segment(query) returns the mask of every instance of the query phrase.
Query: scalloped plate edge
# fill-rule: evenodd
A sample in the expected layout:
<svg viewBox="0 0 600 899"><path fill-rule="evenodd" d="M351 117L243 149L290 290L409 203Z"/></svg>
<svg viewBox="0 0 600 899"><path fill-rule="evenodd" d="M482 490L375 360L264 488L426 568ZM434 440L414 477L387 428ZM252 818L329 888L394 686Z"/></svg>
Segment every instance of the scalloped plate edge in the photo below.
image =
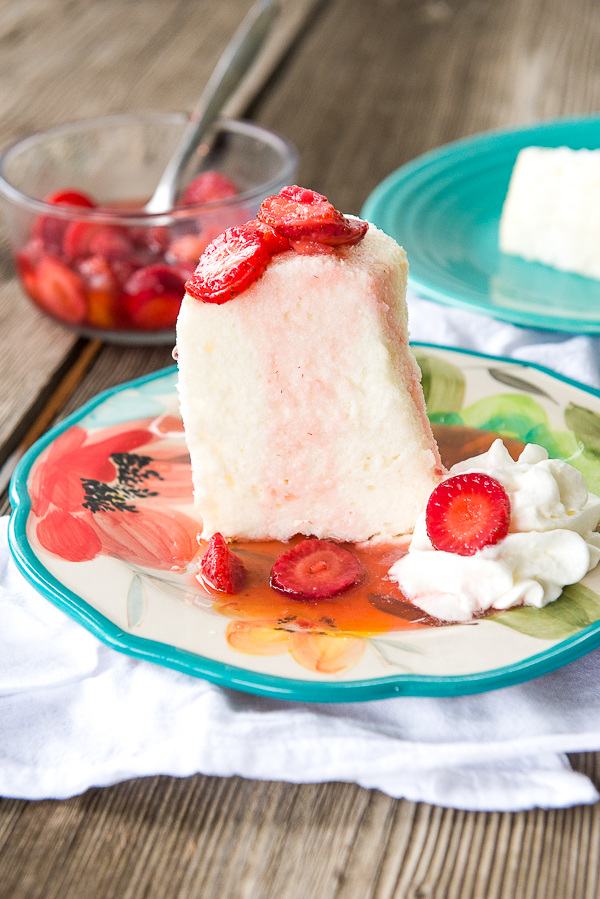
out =
<svg viewBox="0 0 600 899"><path fill-rule="evenodd" d="M173 646L126 633L79 596L63 585L47 570L32 550L26 535L26 525L31 506L27 483L32 466L42 451L61 434L114 394L172 374L177 366L170 366L102 392L52 428L26 452L14 472L10 487L10 499L13 509L9 524L9 546L16 565L26 579L36 590L107 645L125 654L207 680L220 686L278 699L309 702L347 702L383 699L402 695L425 696L456 696L473 694L515 685L550 672L582 656L600 645L600 620L551 648L517 663L488 671L471 674L444 676L401 674L368 680L328 683L290 679L250 671L206 658ZM518 360L435 344L415 343L414 345L535 369L600 398L600 391L558 374L543 366Z"/></svg>

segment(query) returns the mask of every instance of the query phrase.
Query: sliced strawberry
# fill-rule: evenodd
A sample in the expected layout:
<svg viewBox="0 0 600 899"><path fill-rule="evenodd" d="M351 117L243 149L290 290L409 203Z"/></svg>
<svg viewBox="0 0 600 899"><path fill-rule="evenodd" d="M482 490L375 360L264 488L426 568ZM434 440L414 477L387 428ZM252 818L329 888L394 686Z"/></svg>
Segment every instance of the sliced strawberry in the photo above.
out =
<svg viewBox="0 0 600 899"><path fill-rule="evenodd" d="M234 553L230 551L221 533L215 533L210 539L207 550L200 563L200 571L197 577L200 582L204 581L216 590L228 594L236 594L242 589L247 577L247 573L244 564Z"/></svg>
<svg viewBox="0 0 600 899"><path fill-rule="evenodd" d="M157 264L140 269L132 274L125 286L128 313L135 326L145 330L161 330L174 327L184 291L185 284L184 279L176 269L163 264Z"/></svg>
<svg viewBox="0 0 600 899"><path fill-rule="evenodd" d="M85 317L86 311L86 304L81 277L71 270L59 259L50 255L45 255L39 262L36 273L37 289L37 301L48 313L63 321L73 325L81 323Z"/></svg>
<svg viewBox="0 0 600 899"><path fill-rule="evenodd" d="M299 543L278 558L271 572L271 587L299 597L320 598L329 597L346 590L360 579L363 570L361 564L355 556L337 544L316 539L310 539Z"/></svg>
<svg viewBox="0 0 600 899"><path fill-rule="evenodd" d="M101 255L94 255L83 259L76 266L78 271L82 277L86 288L91 290L102 291L110 293L116 293L119 288L119 282L107 260Z"/></svg>
<svg viewBox="0 0 600 899"><path fill-rule="evenodd" d="M192 263L196 266L200 257L210 242L203 235L189 234L176 239L170 246L165 257L169 263L178 265L188 263Z"/></svg>
<svg viewBox="0 0 600 899"><path fill-rule="evenodd" d="M241 227L227 229L210 244L201 257L195 272L186 284L187 291L193 296L205 302L222 304L242 293L263 274L272 255L269 251L263 235L252 223Z"/></svg>
<svg viewBox="0 0 600 899"><path fill-rule="evenodd" d="M186 187L178 204L184 206L197 205L214 202L238 195L238 190L233 181L218 171L205 171L196 176Z"/></svg>
<svg viewBox="0 0 600 899"><path fill-rule="evenodd" d="M126 259L131 257L133 250L132 245L126 234L120 229L107 226L90 237L89 244L89 252L93 255L99 256L110 262L120 259Z"/></svg>
<svg viewBox="0 0 600 899"><path fill-rule="evenodd" d="M87 314L86 319L87 323L94 327L104 329L113 329L121 326L119 311L119 296L109 291L93 290L86 291L87 301Z"/></svg>
<svg viewBox="0 0 600 899"><path fill-rule="evenodd" d="M505 490L497 480L483 473L466 473L453 476L439 484L432 493L426 506L426 527L429 538L435 549L467 556L472 555L484 547L496 544L506 536L510 522L510 500Z"/></svg>
<svg viewBox="0 0 600 899"><path fill-rule="evenodd" d="M25 247L16 253L15 259L17 271L23 287L28 294L35 300L39 302L37 279L36 272L38 264L45 252L44 243L38 238L34 238L29 241Z"/></svg>
<svg viewBox="0 0 600 899"><path fill-rule="evenodd" d="M36 218L32 227L32 236L42 240L46 251L58 256L62 251L62 246L64 235L69 225L69 221L48 215L41 215ZM69 206L83 208L94 208L96 205L92 198L82 192L71 189L57 190L44 198L45 202L54 205Z"/></svg>
<svg viewBox="0 0 600 899"><path fill-rule="evenodd" d="M155 255L163 255L169 247L170 241L170 234L167 226L153 226L146 229L147 233L145 242L149 251Z"/></svg>
<svg viewBox="0 0 600 899"><path fill-rule="evenodd" d="M85 258L78 263L77 268L82 278L87 299L87 314L86 319L89 324L95 327L110 329L117 326L120 285L108 262L101 256L97 255Z"/></svg>
<svg viewBox="0 0 600 899"><path fill-rule="evenodd" d="M54 204L90 208L94 208L98 205L89 195L75 189L67 188L65 189L60 189L50 194L44 198L44 202Z"/></svg>
<svg viewBox="0 0 600 899"><path fill-rule="evenodd" d="M168 226L131 226L128 233L129 239L135 248L144 251L151 256L162 256L169 247L170 239L170 234Z"/></svg>
<svg viewBox="0 0 600 899"><path fill-rule="evenodd" d="M101 255L110 260L115 259L128 258L133 253L132 246L125 233L124 229L117 226L104 225L95 222L75 221L68 224L64 234L63 249L66 258L71 260L88 255Z"/></svg>
<svg viewBox="0 0 600 899"><path fill-rule="evenodd" d="M132 276L140 267L133 258L128 258L126 259L120 259L112 261L110 265L112 271L121 286L124 287L125 285Z"/></svg>
<svg viewBox="0 0 600 899"><path fill-rule="evenodd" d="M281 235L272 227L260 221L256 221L252 223L261 235L268 250L271 255L275 255L290 249L291 245L289 240Z"/></svg>
<svg viewBox="0 0 600 899"><path fill-rule="evenodd" d="M282 189L278 195L267 198L262 204L258 214L258 219L274 228L278 233L293 242L315 242L332 246L357 244L364 237L368 229L368 223L360 220L347 219L323 196L313 191L293 185ZM309 244L304 243L304 252L308 252Z"/></svg>
<svg viewBox="0 0 600 899"><path fill-rule="evenodd" d="M291 246L298 255L330 255L335 252L333 246L313 240L302 239L304 240L290 242Z"/></svg>

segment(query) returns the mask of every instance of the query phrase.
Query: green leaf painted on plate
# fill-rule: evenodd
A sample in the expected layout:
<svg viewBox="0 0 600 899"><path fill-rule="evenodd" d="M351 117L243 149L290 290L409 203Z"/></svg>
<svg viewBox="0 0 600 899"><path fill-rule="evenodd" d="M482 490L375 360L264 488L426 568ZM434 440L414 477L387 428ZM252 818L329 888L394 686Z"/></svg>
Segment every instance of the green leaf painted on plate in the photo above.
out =
<svg viewBox="0 0 600 899"><path fill-rule="evenodd" d="M423 651L401 644L395 645L390 641L382 641L371 638L369 642L372 648L386 664L410 673L412 670L407 664L407 657L406 653L422 652Z"/></svg>
<svg viewBox="0 0 600 899"><path fill-rule="evenodd" d="M581 444L573 433L569 431L552 431L552 435L558 448L558 458L569 461L569 463L575 465L574 460L581 454L583 449Z"/></svg>
<svg viewBox="0 0 600 899"><path fill-rule="evenodd" d="M463 372L456 366L442 358L424 353L416 350L415 355L420 368L422 377L421 381L423 388L428 414L443 412L456 412L461 409L465 392L465 378Z"/></svg>
<svg viewBox="0 0 600 899"><path fill-rule="evenodd" d="M536 395L544 397L554 403L558 404L557 400L545 391L528 381L503 370L496 368L489 368L488 371L492 378L508 386Z"/></svg>
<svg viewBox="0 0 600 899"><path fill-rule="evenodd" d="M529 396L521 394L498 394L479 400L462 410L461 414L466 425L471 427L494 431L502 436L512 437L527 443L529 434L533 429L542 425L549 429L549 422L547 414L541 405Z"/></svg>
<svg viewBox="0 0 600 899"><path fill-rule="evenodd" d="M590 409L577 405L573 403L569 403L564 413L565 422L567 426L576 436L581 442L587 452L600 455L600 415Z"/></svg>
<svg viewBox="0 0 600 899"><path fill-rule="evenodd" d="M551 431L546 424L539 424L530 429L527 433L525 439L525 443L534 443L539 445L546 449L550 457L559 459L564 458L559 442L557 441L555 432Z"/></svg>
<svg viewBox="0 0 600 899"><path fill-rule="evenodd" d="M588 491L600 496L600 457L596 454L585 451L581 451L578 455L568 459L569 464L581 472L584 477Z"/></svg>
<svg viewBox="0 0 600 899"><path fill-rule="evenodd" d="M145 591L140 576L136 574L132 579L128 593L127 602L127 609L128 625L129 629L137 627L142 623L146 613L147 603Z"/></svg>
<svg viewBox="0 0 600 899"><path fill-rule="evenodd" d="M566 586L559 599L540 609L522 606L495 614L489 619L519 632L538 639L555 640L564 639L577 633L600 619L600 596L589 588L581 584Z"/></svg>

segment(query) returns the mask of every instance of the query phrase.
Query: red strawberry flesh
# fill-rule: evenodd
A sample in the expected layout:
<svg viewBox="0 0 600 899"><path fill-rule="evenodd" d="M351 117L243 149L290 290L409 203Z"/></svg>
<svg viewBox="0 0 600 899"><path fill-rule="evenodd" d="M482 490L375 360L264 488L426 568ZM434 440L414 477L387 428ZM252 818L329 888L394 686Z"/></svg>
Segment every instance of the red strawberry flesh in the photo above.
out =
<svg viewBox="0 0 600 899"><path fill-rule="evenodd" d="M332 246L356 244L364 237L368 229L368 223L360 220L348 219L341 213L323 196L316 192L293 185L282 189L278 195L267 198L262 204L258 214L258 219L273 228L281 235L294 242L314 242Z"/></svg>
<svg viewBox="0 0 600 899"><path fill-rule="evenodd" d="M218 171L205 171L196 176L186 187L180 201L180 205L187 206L216 202L238 195L238 189L231 179Z"/></svg>
<svg viewBox="0 0 600 899"><path fill-rule="evenodd" d="M263 274L272 255L263 236L252 222L239 228L228 229L216 238L207 248L201 257L195 272L186 284L186 289L192 296L209 303L222 304L242 293Z"/></svg>
<svg viewBox="0 0 600 899"><path fill-rule="evenodd" d="M297 544L277 559L271 572L271 587L300 598L325 598L338 594L358 582L363 572L362 566L358 559L347 550L337 544L316 539L309 539Z"/></svg>
<svg viewBox="0 0 600 899"><path fill-rule="evenodd" d="M80 276L73 272L59 259L50 255L44 255L40 261L36 271L37 289L36 299L43 308L51 315L63 321L73 325L80 324L84 319L86 312L86 306L82 280Z"/></svg>
<svg viewBox="0 0 600 899"><path fill-rule="evenodd" d="M157 264L136 270L125 283L126 305L128 313L135 326L144 330L160 330L174 327L184 291L184 279L178 270L164 264Z"/></svg>
<svg viewBox="0 0 600 899"><path fill-rule="evenodd" d="M65 189L60 189L50 194L44 198L44 202L55 205L62 205L86 208L94 208L96 205L95 201L87 194L75 189L67 188Z"/></svg>
<svg viewBox="0 0 600 899"><path fill-rule="evenodd" d="M57 255L61 254L63 237L69 225L69 220L58 218L51 215L40 215L35 220L32 227L32 235L34 239L41 239L47 252ZM62 190L58 190L44 198L44 202L53 205L87 208L94 208L96 205L92 198L82 192L69 188Z"/></svg>
<svg viewBox="0 0 600 899"><path fill-rule="evenodd" d="M426 526L429 539L436 550L470 556L487 546L494 545L506 536L510 522L510 500L505 490L499 482L486 474L473 472L452 476L438 485L432 493L426 506Z"/></svg>
<svg viewBox="0 0 600 899"><path fill-rule="evenodd" d="M246 582L247 574L245 567L242 562L228 547L221 533L215 533L210 539L206 552L201 561L199 578L218 591L228 594L235 594L239 592Z"/></svg>

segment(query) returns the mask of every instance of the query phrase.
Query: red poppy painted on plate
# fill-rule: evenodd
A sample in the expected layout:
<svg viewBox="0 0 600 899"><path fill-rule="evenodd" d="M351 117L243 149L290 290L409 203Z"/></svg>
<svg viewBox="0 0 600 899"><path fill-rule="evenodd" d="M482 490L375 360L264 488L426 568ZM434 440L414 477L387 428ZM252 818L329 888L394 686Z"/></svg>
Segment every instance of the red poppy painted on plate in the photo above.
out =
<svg viewBox="0 0 600 899"><path fill-rule="evenodd" d="M198 552L196 537L199 527L198 522L170 506L173 500L189 501L192 490L189 458L179 442L161 439L153 428L154 421L147 419L132 424L111 426L91 433L76 425L61 434L52 444L33 474L30 489L33 513L38 520L35 527L37 539L45 550L71 562L90 561L103 553L139 566L165 570L175 567L185 567Z"/></svg>

